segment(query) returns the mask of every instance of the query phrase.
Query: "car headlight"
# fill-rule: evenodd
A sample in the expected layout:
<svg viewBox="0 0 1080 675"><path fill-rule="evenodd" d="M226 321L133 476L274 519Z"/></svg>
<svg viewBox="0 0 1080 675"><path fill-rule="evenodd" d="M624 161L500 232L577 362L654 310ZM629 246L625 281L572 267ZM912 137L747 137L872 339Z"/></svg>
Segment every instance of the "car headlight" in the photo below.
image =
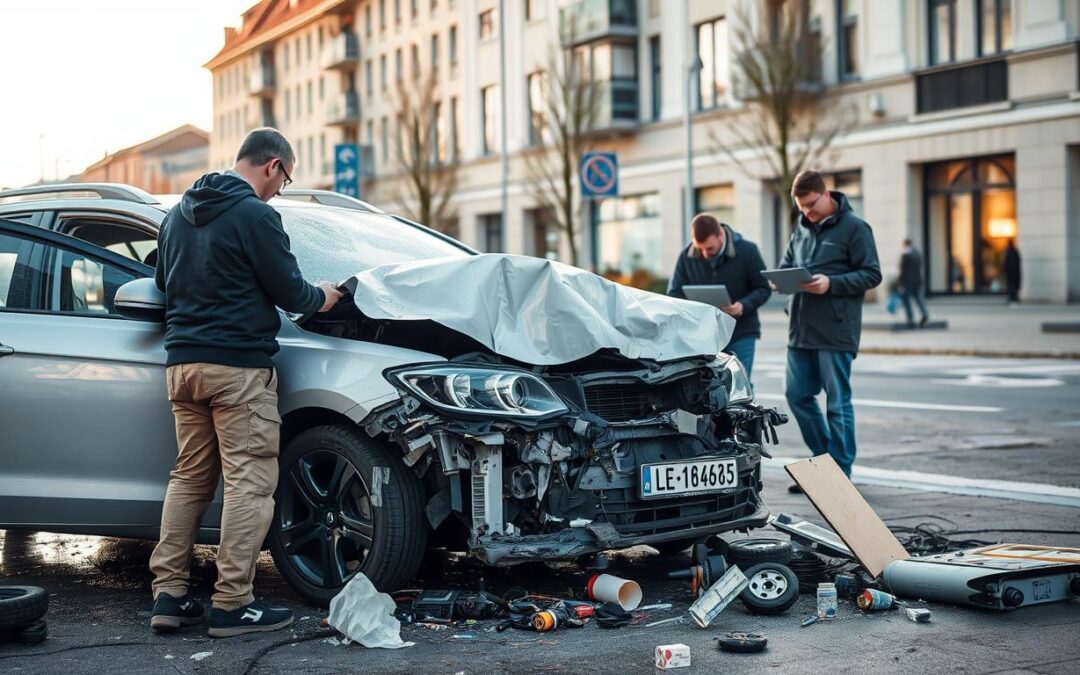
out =
<svg viewBox="0 0 1080 675"><path fill-rule="evenodd" d="M751 402L754 397L750 379L743 365L734 355L720 354L717 358L722 359L726 358L722 365L723 369L729 372L731 376L728 388L728 403L740 403Z"/></svg>
<svg viewBox="0 0 1080 675"><path fill-rule="evenodd" d="M508 417L541 418L552 414L568 412L568 408L546 382L529 372L474 366L438 364L425 366L417 366L387 371L385 375L392 383L403 387L431 405L453 412L477 413Z"/></svg>

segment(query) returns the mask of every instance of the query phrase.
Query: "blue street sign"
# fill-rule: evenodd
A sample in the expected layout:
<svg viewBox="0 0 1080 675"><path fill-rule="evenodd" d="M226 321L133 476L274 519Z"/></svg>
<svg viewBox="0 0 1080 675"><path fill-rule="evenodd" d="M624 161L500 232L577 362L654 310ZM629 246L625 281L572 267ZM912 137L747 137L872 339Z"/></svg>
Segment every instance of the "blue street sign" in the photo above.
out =
<svg viewBox="0 0 1080 675"><path fill-rule="evenodd" d="M590 152L583 155L579 169L579 173L582 195L586 199L592 199L618 196L618 166L616 153L610 152Z"/></svg>
<svg viewBox="0 0 1080 675"><path fill-rule="evenodd" d="M360 147L356 144L344 143L334 145L334 155L335 159L334 168L334 191L346 195L356 198L360 197Z"/></svg>

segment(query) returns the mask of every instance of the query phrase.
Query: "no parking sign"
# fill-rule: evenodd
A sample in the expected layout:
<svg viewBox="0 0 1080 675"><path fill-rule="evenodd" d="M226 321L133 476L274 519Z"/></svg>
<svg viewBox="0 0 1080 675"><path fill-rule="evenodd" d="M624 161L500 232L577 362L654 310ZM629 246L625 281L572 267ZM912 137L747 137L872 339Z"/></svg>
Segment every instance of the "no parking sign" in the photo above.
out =
<svg viewBox="0 0 1080 675"><path fill-rule="evenodd" d="M582 197L586 199L613 197L618 195L618 166L616 153L610 152L590 152L584 154L580 162L579 173Z"/></svg>

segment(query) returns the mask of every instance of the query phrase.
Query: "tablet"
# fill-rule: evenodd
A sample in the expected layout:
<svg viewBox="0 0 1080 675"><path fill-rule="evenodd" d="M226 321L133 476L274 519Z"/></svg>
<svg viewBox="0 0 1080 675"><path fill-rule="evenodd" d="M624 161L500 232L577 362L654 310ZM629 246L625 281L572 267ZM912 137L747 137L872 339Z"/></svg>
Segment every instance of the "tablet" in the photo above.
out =
<svg viewBox="0 0 1080 675"><path fill-rule="evenodd" d="M682 289L687 299L711 305L715 307L723 307L733 304L732 300L727 290L725 285L685 285Z"/></svg>
<svg viewBox="0 0 1080 675"><path fill-rule="evenodd" d="M788 294L792 294L800 291L799 285L812 281L812 276L806 268L800 267L779 269L763 270L762 274L766 279L774 284L778 292Z"/></svg>

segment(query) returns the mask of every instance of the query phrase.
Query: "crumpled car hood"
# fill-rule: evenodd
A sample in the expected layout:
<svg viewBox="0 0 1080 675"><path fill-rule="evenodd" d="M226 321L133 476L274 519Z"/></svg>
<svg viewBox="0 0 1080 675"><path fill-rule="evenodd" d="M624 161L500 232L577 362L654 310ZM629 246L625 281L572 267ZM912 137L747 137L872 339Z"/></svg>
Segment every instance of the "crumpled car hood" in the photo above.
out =
<svg viewBox="0 0 1080 675"><path fill-rule="evenodd" d="M533 365L558 365L584 358L604 349L612 349L631 359L649 359L662 362L697 356L718 354L729 341L735 320L711 306L669 297L617 284L585 270L541 258L501 254L487 254L376 266L358 274L344 284L352 293L357 307L369 318L391 320L430 320L469 336L502 356Z"/></svg>

